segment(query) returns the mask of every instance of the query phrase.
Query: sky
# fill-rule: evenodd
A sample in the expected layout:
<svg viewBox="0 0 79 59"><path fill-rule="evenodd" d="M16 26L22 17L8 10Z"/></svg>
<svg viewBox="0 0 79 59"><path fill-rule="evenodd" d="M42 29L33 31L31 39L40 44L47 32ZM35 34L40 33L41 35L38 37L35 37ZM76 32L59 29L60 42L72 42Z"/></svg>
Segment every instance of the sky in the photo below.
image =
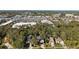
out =
<svg viewBox="0 0 79 59"><path fill-rule="evenodd" d="M79 0L0 0L0 10L79 10Z"/></svg>

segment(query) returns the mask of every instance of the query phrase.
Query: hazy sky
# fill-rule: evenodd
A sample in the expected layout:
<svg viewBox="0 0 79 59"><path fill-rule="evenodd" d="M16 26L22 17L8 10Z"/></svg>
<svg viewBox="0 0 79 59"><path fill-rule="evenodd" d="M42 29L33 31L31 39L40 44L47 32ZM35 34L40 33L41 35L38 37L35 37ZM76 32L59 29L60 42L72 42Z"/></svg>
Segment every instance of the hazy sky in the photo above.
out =
<svg viewBox="0 0 79 59"><path fill-rule="evenodd" d="M14 9L18 10L22 9L27 10L79 10L79 1L77 0L0 0L0 9L4 10L2 9L9 10L7 9L12 10L10 9L14 10L12 9L16 10Z"/></svg>

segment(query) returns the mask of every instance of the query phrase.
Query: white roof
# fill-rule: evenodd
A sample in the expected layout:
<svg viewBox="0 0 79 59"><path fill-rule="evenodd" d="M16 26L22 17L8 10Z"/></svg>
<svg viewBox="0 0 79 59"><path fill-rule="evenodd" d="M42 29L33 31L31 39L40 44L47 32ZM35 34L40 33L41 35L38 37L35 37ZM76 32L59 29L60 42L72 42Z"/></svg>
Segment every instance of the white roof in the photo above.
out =
<svg viewBox="0 0 79 59"><path fill-rule="evenodd" d="M12 20L11 20L9 21L8 21L4 23L0 24L0 26L3 26L8 24L12 22Z"/></svg>
<svg viewBox="0 0 79 59"><path fill-rule="evenodd" d="M65 16L75 16L72 14L65 14Z"/></svg>
<svg viewBox="0 0 79 59"><path fill-rule="evenodd" d="M47 20L41 20L41 23L53 24L51 21Z"/></svg>
<svg viewBox="0 0 79 59"><path fill-rule="evenodd" d="M21 23L17 23L12 26L12 28L15 28L19 26L26 25L36 25L36 22L19 22Z"/></svg>

